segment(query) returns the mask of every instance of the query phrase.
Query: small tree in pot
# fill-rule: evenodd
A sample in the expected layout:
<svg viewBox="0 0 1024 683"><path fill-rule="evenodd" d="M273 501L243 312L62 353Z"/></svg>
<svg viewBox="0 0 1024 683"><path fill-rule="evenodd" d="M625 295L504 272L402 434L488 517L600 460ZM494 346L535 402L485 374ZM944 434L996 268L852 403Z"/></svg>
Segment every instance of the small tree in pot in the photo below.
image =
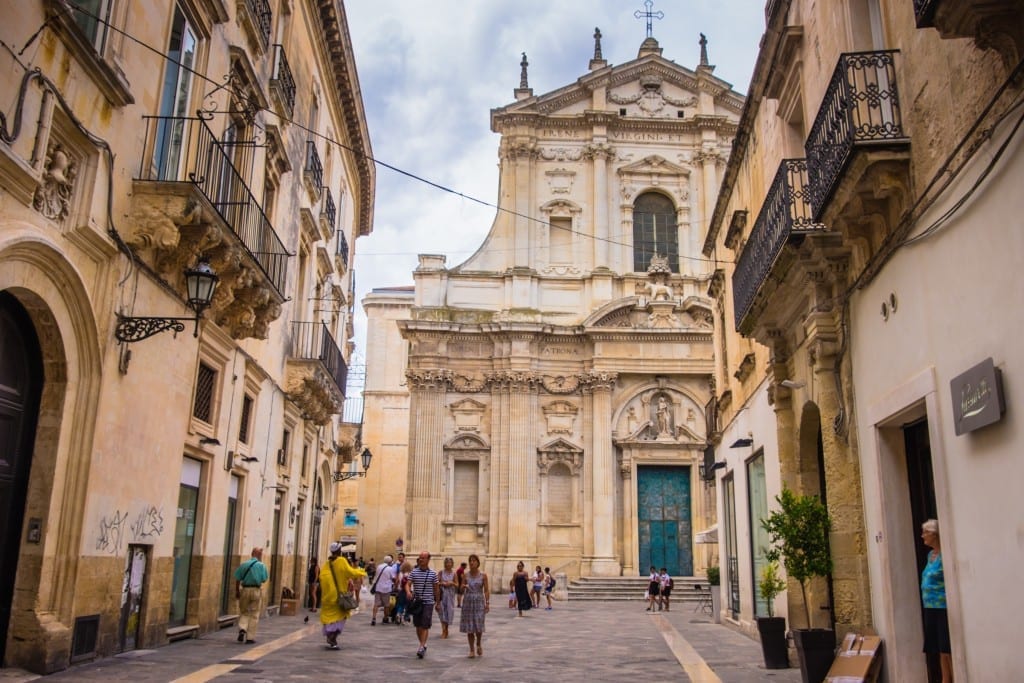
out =
<svg viewBox="0 0 1024 683"><path fill-rule="evenodd" d="M810 608L807 596L808 586L812 579L829 575L832 569L828 538L830 527L829 512L818 497L799 495L786 488L776 499L780 507L761 522L773 545L765 554L769 561L782 560L788 576L799 582L808 628L810 625ZM800 660L804 683L819 683L826 674L834 656L835 634L831 629L794 629L794 638Z"/></svg>
<svg viewBox="0 0 1024 683"><path fill-rule="evenodd" d="M757 617L758 630L761 640L762 650L766 669L789 668L788 651L785 633L785 618L774 616L774 599L787 588L785 581L778 573L778 562L771 561L763 567L758 584L759 591L767 603L768 617Z"/></svg>

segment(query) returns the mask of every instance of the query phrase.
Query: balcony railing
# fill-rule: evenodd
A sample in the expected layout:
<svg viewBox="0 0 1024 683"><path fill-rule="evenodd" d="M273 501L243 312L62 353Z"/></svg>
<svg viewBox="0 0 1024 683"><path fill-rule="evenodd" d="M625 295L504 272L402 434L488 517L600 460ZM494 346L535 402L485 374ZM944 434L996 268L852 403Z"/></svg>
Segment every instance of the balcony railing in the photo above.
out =
<svg viewBox="0 0 1024 683"><path fill-rule="evenodd" d="M323 184L323 169L315 141L309 139L306 143L306 158L304 168L304 175L309 185L317 194L321 191Z"/></svg>
<svg viewBox="0 0 1024 683"><path fill-rule="evenodd" d="M332 194L328 188L323 188L323 195L324 195L321 214L323 219L327 221L331 234L335 232L337 209Z"/></svg>
<svg viewBox="0 0 1024 683"><path fill-rule="evenodd" d="M793 235L823 230L824 226L814 222L808 198L807 163L804 159L786 159L780 164L739 260L732 278L735 322L737 330L750 310L758 292L772 269L787 240Z"/></svg>
<svg viewBox="0 0 1024 683"><path fill-rule="evenodd" d="M933 20L936 9L940 0L913 0L913 4L917 28L925 28L933 26Z"/></svg>
<svg viewBox="0 0 1024 683"><path fill-rule="evenodd" d="M280 95L282 102L290 116L294 108L296 92L296 87L283 45L274 44L273 62L274 66L271 84L279 88Z"/></svg>
<svg viewBox="0 0 1024 683"><path fill-rule="evenodd" d="M805 145L809 184L810 200L816 218L820 217L850 159L855 148L885 145L907 141L903 128L894 63L896 50L872 52L848 53L841 55Z"/></svg>
<svg viewBox="0 0 1024 683"><path fill-rule="evenodd" d="M292 322L292 357L298 359L320 361L326 371L332 378L340 393L344 396L347 379L347 368L341 351L330 332L326 324L319 322Z"/></svg>
<svg viewBox="0 0 1024 683"><path fill-rule="evenodd" d="M247 5L253 17L264 47L269 43L271 33L272 11L270 5L269 0L247 0Z"/></svg>
<svg viewBox="0 0 1024 683"><path fill-rule="evenodd" d="M239 156L245 157L249 145L239 142L222 142L217 139L204 119L185 117L146 117L146 157L152 162L140 170L139 180L191 183L206 197L224 222L237 237L280 296L284 290L289 254L239 171Z"/></svg>

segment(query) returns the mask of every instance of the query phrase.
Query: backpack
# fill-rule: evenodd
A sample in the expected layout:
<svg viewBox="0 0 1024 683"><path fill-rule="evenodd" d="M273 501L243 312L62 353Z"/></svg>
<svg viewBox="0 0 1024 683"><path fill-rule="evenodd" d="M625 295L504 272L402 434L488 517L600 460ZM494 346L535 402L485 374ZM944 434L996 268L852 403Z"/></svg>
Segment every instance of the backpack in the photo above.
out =
<svg viewBox="0 0 1024 683"><path fill-rule="evenodd" d="M674 584L673 580L671 577L667 577L666 583L665 584L666 588L670 588L669 589L673 588Z"/></svg>

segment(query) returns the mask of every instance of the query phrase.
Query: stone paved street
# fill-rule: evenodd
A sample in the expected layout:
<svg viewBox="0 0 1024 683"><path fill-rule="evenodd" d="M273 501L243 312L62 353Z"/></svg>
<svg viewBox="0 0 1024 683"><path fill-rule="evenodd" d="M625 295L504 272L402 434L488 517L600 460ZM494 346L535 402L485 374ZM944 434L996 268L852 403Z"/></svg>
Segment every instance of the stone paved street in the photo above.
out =
<svg viewBox="0 0 1024 683"><path fill-rule="evenodd" d="M800 681L799 670L765 671L758 643L683 605L668 613L647 614L642 601L602 603L594 602L556 603L553 611L535 610L520 619L495 595L496 610L488 616L483 658L467 659L467 642L454 624L449 640L440 639L440 624L434 623L425 660L417 660L415 631L412 626L370 625L366 608L349 621L338 652L325 649L316 615L305 612L293 617L270 617L261 621L256 645L239 645L235 640L237 631L230 629L153 650L139 651L90 663L38 680L55 681L147 681L218 682L332 680L340 676L357 681L394 681L411 674L430 681L584 681L591 683L628 680L745 683L756 681ZM34 677L0 669L0 682L27 681Z"/></svg>

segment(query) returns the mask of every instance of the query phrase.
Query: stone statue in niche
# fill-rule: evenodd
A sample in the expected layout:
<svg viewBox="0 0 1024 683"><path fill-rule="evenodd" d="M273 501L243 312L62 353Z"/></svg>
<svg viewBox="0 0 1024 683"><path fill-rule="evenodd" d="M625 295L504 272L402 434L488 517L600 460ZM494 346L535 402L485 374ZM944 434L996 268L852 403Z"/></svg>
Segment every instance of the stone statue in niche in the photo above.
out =
<svg viewBox="0 0 1024 683"><path fill-rule="evenodd" d="M60 143L54 143L48 148L42 179L42 184L37 188L33 198L33 207L47 218L57 221L62 221L69 213L74 181L77 173L77 165L69 156Z"/></svg>
<svg viewBox="0 0 1024 683"><path fill-rule="evenodd" d="M660 439L665 438L674 438L675 432L675 427L672 402L670 398L664 395L660 395L656 400L652 402L652 423L656 438Z"/></svg>

